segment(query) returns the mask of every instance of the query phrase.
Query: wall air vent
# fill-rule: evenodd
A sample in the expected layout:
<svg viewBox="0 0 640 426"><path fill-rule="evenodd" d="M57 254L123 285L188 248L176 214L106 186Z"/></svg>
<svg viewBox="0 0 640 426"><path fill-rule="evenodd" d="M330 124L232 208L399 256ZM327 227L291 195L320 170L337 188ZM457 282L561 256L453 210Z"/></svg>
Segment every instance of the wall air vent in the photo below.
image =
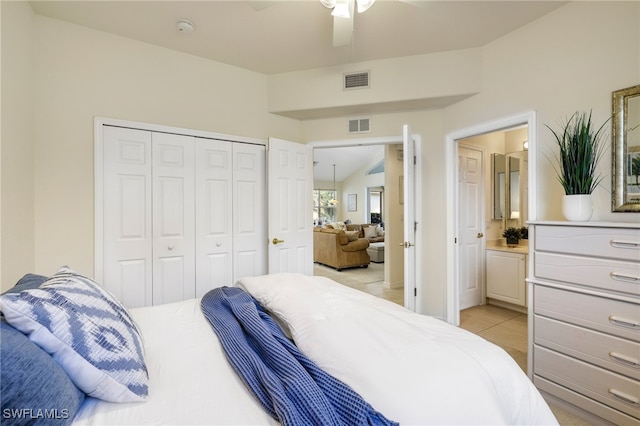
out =
<svg viewBox="0 0 640 426"><path fill-rule="evenodd" d="M344 74L344 90L367 88L369 87L369 71L364 71L366 72L361 72Z"/></svg>
<svg viewBox="0 0 640 426"><path fill-rule="evenodd" d="M370 118L361 118L359 119L352 119L348 120L348 133L366 133L371 131L370 124Z"/></svg>

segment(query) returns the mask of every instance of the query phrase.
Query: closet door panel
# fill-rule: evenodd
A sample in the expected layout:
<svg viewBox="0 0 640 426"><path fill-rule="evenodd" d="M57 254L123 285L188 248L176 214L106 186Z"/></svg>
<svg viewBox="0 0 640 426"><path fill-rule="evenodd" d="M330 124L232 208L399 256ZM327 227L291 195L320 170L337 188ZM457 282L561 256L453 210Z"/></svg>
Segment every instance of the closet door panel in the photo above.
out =
<svg viewBox="0 0 640 426"><path fill-rule="evenodd" d="M153 279L154 285L153 304L169 303L195 297L195 260L194 235L195 231L194 186L194 158L193 137L161 133L152 133L153 165Z"/></svg>
<svg viewBox="0 0 640 426"><path fill-rule="evenodd" d="M103 126L103 152L104 160L103 183L104 187L103 210L103 250L103 286L112 293L128 307L149 306L152 302L152 224L150 215L152 200L152 188L151 133L146 131L107 126Z"/></svg>
<svg viewBox="0 0 640 426"><path fill-rule="evenodd" d="M196 206L196 297L200 297L213 288L233 285L233 236L232 227L233 221L232 178L233 174L232 143L224 141L196 138L195 146Z"/></svg>
<svg viewBox="0 0 640 426"><path fill-rule="evenodd" d="M241 144L235 144L233 148L234 160L234 220L233 224L234 252L234 281L244 276L255 276L267 273L267 243L266 224L267 216L265 207L266 197L266 185L265 181L266 165L266 154L264 146Z"/></svg>

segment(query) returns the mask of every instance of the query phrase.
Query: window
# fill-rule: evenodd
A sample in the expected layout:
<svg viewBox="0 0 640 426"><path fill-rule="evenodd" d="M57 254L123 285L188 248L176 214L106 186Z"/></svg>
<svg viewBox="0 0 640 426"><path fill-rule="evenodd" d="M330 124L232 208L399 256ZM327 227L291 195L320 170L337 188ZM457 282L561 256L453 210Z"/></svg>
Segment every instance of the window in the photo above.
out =
<svg viewBox="0 0 640 426"><path fill-rule="evenodd" d="M382 218L383 208L383 192L376 190L370 190L370 223L374 224L378 224L383 222L383 216Z"/></svg>
<svg viewBox="0 0 640 426"><path fill-rule="evenodd" d="M336 199L336 191L332 190L315 189L313 194L314 210L313 217L315 225L321 225L336 221L336 209L335 204L331 204L330 201Z"/></svg>

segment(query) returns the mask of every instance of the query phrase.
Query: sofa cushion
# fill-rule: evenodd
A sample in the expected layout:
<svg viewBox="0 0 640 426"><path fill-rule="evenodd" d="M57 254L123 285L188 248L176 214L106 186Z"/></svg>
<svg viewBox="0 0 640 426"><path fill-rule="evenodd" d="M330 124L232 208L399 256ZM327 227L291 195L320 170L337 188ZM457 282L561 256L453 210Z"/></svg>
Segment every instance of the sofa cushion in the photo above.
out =
<svg viewBox="0 0 640 426"><path fill-rule="evenodd" d="M347 236L349 242L351 242L357 240L359 237L359 232L358 230L355 230L351 231L345 231L345 235Z"/></svg>
<svg viewBox="0 0 640 426"><path fill-rule="evenodd" d="M366 239L361 238L349 243L342 246L341 249L346 252L353 252L365 250L369 247L370 242Z"/></svg>
<svg viewBox="0 0 640 426"><path fill-rule="evenodd" d="M364 228L364 238L374 238L378 237L376 227L374 226L368 226Z"/></svg>

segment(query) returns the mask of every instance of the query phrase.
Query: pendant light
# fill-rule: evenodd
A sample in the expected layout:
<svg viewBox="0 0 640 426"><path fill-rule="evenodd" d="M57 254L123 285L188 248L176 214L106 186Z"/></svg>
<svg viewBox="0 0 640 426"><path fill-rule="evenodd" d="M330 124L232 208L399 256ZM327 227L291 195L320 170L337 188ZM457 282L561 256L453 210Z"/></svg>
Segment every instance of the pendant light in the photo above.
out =
<svg viewBox="0 0 640 426"><path fill-rule="evenodd" d="M334 195L337 195L336 189L335 172L335 168L336 166L337 165L333 164L333 187ZM334 198L332 198L329 202L330 205L336 205L338 204L338 200Z"/></svg>

